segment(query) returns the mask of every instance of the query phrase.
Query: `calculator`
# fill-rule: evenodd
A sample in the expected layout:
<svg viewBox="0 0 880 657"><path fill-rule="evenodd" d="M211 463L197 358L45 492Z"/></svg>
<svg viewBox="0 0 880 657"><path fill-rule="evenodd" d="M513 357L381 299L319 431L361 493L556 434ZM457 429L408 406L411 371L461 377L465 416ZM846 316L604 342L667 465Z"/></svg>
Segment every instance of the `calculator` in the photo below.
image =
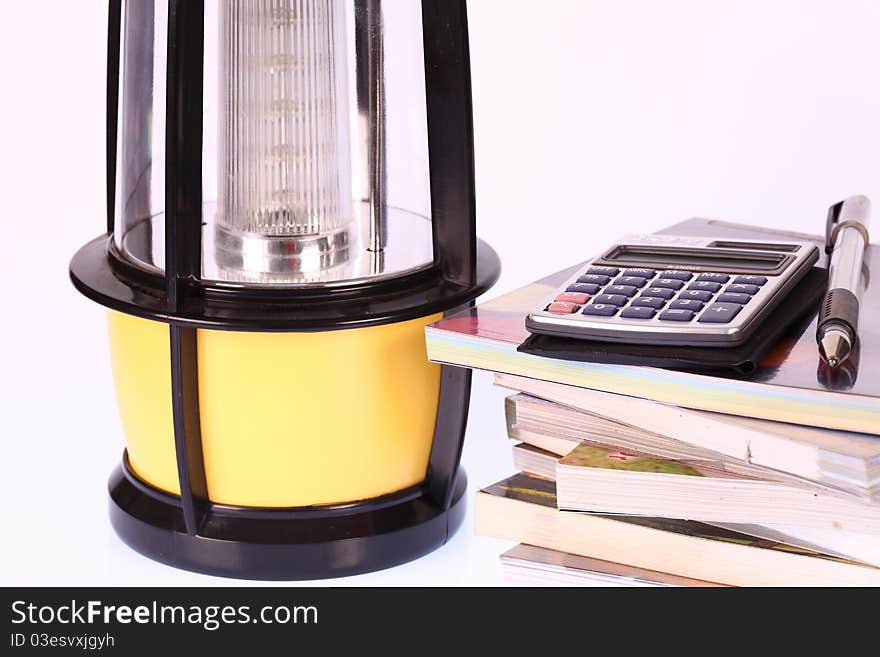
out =
<svg viewBox="0 0 880 657"><path fill-rule="evenodd" d="M532 333L598 341L652 345L735 346L745 341L818 260L819 248L811 242L785 239L775 241L716 238L653 234L626 237L596 258L577 268L576 273L526 317L526 327Z"/></svg>

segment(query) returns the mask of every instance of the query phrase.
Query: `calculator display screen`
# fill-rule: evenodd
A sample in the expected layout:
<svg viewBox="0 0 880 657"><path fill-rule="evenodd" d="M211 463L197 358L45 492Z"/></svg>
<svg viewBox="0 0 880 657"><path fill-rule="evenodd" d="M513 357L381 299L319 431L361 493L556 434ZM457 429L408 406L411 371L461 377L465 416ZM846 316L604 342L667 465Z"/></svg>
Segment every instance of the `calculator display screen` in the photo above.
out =
<svg viewBox="0 0 880 657"><path fill-rule="evenodd" d="M784 254L738 252L708 249L683 249L622 245L615 248L603 258L606 262L631 263L662 263L668 266L702 268L723 268L734 270L776 271L788 258Z"/></svg>

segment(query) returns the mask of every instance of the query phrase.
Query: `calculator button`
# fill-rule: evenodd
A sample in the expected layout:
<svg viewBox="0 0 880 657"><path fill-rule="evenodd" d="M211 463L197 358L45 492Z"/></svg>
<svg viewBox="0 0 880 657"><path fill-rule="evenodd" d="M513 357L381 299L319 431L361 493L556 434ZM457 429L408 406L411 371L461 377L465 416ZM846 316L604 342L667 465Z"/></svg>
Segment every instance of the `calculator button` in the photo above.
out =
<svg viewBox="0 0 880 657"><path fill-rule="evenodd" d="M743 305L749 302L751 298L750 296L746 294L724 292L717 297L718 302L734 303Z"/></svg>
<svg viewBox="0 0 880 657"><path fill-rule="evenodd" d="M647 283L647 279L643 277L631 276L622 276L617 278L614 282L615 285L625 285L632 286L637 288L641 288Z"/></svg>
<svg viewBox="0 0 880 657"><path fill-rule="evenodd" d="M673 290L665 288L650 287L644 290L643 291L642 295L648 297L657 297L668 300L672 298L676 294Z"/></svg>
<svg viewBox="0 0 880 657"><path fill-rule="evenodd" d="M640 269L628 269L623 272L623 275L629 277L636 277L648 279L655 277L656 271L651 269Z"/></svg>
<svg viewBox="0 0 880 657"><path fill-rule="evenodd" d="M686 322L690 321L694 318L695 314L693 311L681 309L671 309L663 312L659 315L659 320Z"/></svg>
<svg viewBox="0 0 880 657"><path fill-rule="evenodd" d="M662 298L652 297L643 295L638 297L631 302L630 307L648 307L654 309L660 309L666 304L666 300Z"/></svg>
<svg viewBox="0 0 880 657"><path fill-rule="evenodd" d="M594 266L589 269L585 274L592 275L599 275L611 277L619 275L620 269L612 267Z"/></svg>
<svg viewBox="0 0 880 657"><path fill-rule="evenodd" d="M754 285L740 284L729 284L725 290L725 292L730 293L738 293L750 295L754 295L758 292L760 288Z"/></svg>
<svg viewBox="0 0 880 657"><path fill-rule="evenodd" d="M619 309L617 306L609 304L595 303L584 307L583 314L587 315L610 316L615 315Z"/></svg>
<svg viewBox="0 0 880 657"><path fill-rule="evenodd" d="M743 275L737 277L734 281L735 284L742 284L762 286L766 284L768 280L767 278L762 276L748 275Z"/></svg>
<svg viewBox="0 0 880 657"><path fill-rule="evenodd" d="M584 293L570 292L564 292L559 294L558 294L554 301L557 302L566 302L581 305L585 304L589 300L590 296Z"/></svg>
<svg viewBox="0 0 880 657"><path fill-rule="evenodd" d="M584 294L593 295L597 293L601 287L601 285L585 283L576 283L566 287L566 292L582 293Z"/></svg>
<svg viewBox="0 0 880 657"><path fill-rule="evenodd" d="M702 314L698 321L702 323L729 323L742 309L742 305L731 303L712 303Z"/></svg>
<svg viewBox="0 0 880 657"><path fill-rule="evenodd" d="M622 295L626 297L630 297L637 293L637 289L635 286L623 285L611 285L606 287L604 291L608 294L615 295Z"/></svg>
<svg viewBox="0 0 880 657"><path fill-rule="evenodd" d="M626 305L627 301L627 297L622 295L614 294L602 294L594 298L595 304L611 305L618 306L618 307Z"/></svg>
<svg viewBox="0 0 880 657"><path fill-rule="evenodd" d="M652 287L659 288L665 288L675 290L679 290L683 287L685 283L683 281L675 279L665 279L661 278L652 282Z"/></svg>
<svg viewBox="0 0 880 657"><path fill-rule="evenodd" d="M580 277L577 279L577 283L588 284L595 284L601 286L606 285L611 279L611 277L607 275L595 275L589 274Z"/></svg>
<svg viewBox="0 0 880 657"><path fill-rule="evenodd" d="M694 276L690 271L673 270L660 272L660 278L667 279L675 279L683 281L688 281Z"/></svg>
<svg viewBox="0 0 880 657"><path fill-rule="evenodd" d="M731 277L725 274L715 273L705 273L698 276L696 280L702 282L727 283Z"/></svg>
<svg viewBox="0 0 880 657"><path fill-rule="evenodd" d="M677 299L670 304L669 309L678 309L689 310L694 312L698 312L703 309L704 303L698 300L692 299Z"/></svg>
<svg viewBox="0 0 880 657"><path fill-rule="evenodd" d="M689 289L682 291L679 295L679 299L691 299L703 302L709 301L713 295L711 292L700 290L694 290Z"/></svg>
<svg viewBox="0 0 880 657"><path fill-rule="evenodd" d="M722 285L719 283L708 281L697 281L689 284L688 290L705 291L711 292L713 293L717 292L721 289Z"/></svg>
<svg viewBox="0 0 880 657"><path fill-rule="evenodd" d="M630 319L650 319L655 315L656 311L649 307L629 307L622 310L620 317Z"/></svg>
<svg viewBox="0 0 880 657"><path fill-rule="evenodd" d="M576 312L579 308L577 304L565 302L552 302L547 308L547 312L562 314L571 314Z"/></svg>

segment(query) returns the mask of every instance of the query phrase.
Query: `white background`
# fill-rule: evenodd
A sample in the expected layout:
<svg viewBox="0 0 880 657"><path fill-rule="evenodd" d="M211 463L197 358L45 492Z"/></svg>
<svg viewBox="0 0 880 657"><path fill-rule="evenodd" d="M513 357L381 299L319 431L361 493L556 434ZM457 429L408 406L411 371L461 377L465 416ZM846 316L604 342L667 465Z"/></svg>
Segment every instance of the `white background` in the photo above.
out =
<svg viewBox="0 0 880 657"><path fill-rule="evenodd" d="M653 230L680 219L698 215L817 232L822 230L826 206L844 196L862 192L880 202L880 1L561 1L471 0L470 9L475 116L479 231L500 253L505 269L494 295L591 256L622 233ZM0 584L156 585L229 583L160 566L131 552L114 536L106 516L106 479L123 448L109 371L104 311L75 293L67 279L67 261L79 246L101 232L105 220L104 125L106 2L4 2L0 28L0 186L2 190L0 368ZM496 557L509 544L473 536L470 519L447 547L412 564L340 582L355 585L476 585L501 583ZM502 392L492 389L488 375L477 374L464 461L473 486L489 484L512 471L502 412Z"/></svg>

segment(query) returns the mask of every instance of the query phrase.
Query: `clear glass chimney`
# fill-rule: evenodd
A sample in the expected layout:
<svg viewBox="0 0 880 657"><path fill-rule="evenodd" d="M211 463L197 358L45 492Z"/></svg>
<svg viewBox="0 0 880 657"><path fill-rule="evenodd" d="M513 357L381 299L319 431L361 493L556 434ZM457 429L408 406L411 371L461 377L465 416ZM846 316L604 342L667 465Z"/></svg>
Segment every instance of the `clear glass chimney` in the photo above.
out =
<svg viewBox="0 0 880 657"><path fill-rule="evenodd" d="M433 258L421 4L408 0L220 0L205 3L202 162L202 280L208 285L284 287L343 284L395 277L432 266ZM164 273L165 137L168 2L160 0L126 2L122 38L124 79L121 89L115 239L117 255L137 267L156 274Z"/></svg>

